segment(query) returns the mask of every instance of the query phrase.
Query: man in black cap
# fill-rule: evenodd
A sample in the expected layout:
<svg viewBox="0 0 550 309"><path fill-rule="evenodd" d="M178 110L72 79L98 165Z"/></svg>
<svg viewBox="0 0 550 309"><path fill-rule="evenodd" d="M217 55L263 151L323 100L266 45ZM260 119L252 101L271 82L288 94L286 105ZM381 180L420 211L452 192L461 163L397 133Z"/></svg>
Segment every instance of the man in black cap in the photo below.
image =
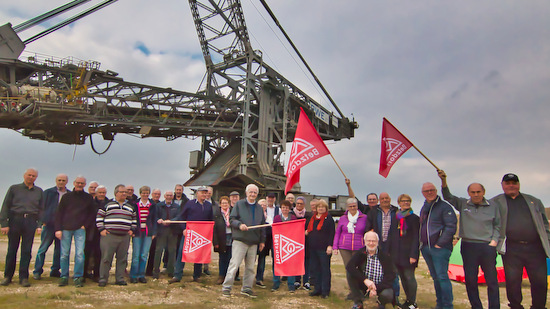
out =
<svg viewBox="0 0 550 309"><path fill-rule="evenodd" d="M496 249L502 254L506 280L506 289L509 305L512 309L521 308L522 296L521 287L524 266L531 284L532 308L545 308L547 296L547 276L546 257L550 257L550 230L543 203L539 199L527 194L519 193L520 185L518 175L509 173L503 176L501 184L504 193L491 199L489 203L495 203L500 210L501 220L500 238Z"/></svg>

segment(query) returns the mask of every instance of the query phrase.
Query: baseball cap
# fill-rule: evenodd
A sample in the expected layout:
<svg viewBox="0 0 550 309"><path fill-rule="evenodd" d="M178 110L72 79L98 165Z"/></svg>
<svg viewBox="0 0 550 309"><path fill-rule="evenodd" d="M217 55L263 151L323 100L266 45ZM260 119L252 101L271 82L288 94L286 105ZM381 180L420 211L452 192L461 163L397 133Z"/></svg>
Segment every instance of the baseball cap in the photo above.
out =
<svg viewBox="0 0 550 309"><path fill-rule="evenodd" d="M508 181L512 181L519 182L519 180L518 176L512 173L507 173L509 174L505 174L502 179L502 182Z"/></svg>

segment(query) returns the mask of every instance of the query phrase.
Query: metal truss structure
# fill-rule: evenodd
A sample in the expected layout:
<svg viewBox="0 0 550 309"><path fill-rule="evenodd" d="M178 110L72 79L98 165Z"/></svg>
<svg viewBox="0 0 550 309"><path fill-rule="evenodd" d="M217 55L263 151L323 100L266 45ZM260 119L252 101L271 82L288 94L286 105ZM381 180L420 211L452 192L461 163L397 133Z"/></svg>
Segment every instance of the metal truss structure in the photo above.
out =
<svg viewBox="0 0 550 309"><path fill-rule="evenodd" d="M241 6L240 0L189 0L207 71L199 92L193 93L139 84L125 81L112 71L101 71L97 62L47 58L40 59L36 54L23 60L4 57L0 48L0 127L13 129L31 138L70 144L84 144L87 137L96 133L102 134L104 139L111 140L119 133L138 134L142 137L161 137L171 140L181 137L202 138L202 149L194 157L192 176L185 185L212 185L227 190L238 188L252 180L267 191L282 191L285 181L283 163L287 142L292 142L301 108L306 112L322 138L326 140L336 140L353 137L357 124L342 115L338 108L338 116L319 104L263 61L262 52L252 49Z"/></svg>

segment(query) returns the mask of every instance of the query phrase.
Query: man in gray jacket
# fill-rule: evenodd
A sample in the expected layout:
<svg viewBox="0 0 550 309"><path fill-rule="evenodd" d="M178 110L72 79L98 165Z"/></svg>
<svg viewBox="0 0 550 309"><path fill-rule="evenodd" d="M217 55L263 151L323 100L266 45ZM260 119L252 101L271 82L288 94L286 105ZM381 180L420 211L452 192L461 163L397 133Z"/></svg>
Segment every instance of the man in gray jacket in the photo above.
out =
<svg viewBox="0 0 550 309"><path fill-rule="evenodd" d="M265 224L265 216L262 208L256 201L259 191L258 187L253 184L249 184L245 189L246 199L239 200L233 208L230 215L230 223L232 230L233 243L232 244L232 255L226 276L222 286L222 296L228 297L231 296L231 289L234 282L235 275L242 261L245 260L245 271L241 294L252 298L256 298L256 294L252 291L252 286L254 282L254 264L257 251L261 251L265 244L265 228L250 228L254 226Z"/></svg>
<svg viewBox="0 0 550 309"><path fill-rule="evenodd" d="M472 309L482 309L483 307L479 296L478 283L478 270L481 265L487 286L489 309L495 309L500 308L499 294L499 290L496 267L496 247L500 234L500 213L495 203L490 203L484 198L485 190L482 184L476 183L469 184L467 191L470 198L469 199L457 197L451 194L450 190L447 184L446 174L443 170L439 170L438 175L441 180L443 197L454 207L460 212L459 223L459 235L461 238L461 252L463 263L466 289Z"/></svg>
<svg viewBox="0 0 550 309"><path fill-rule="evenodd" d="M506 292L510 308L514 309L521 308L522 296L521 288L523 269L525 267L531 287L532 304L531 308L538 309L546 307L547 293L547 276L546 257L550 257L550 230L543 203L539 199L527 194L519 193L520 185L518 176L509 172L503 176L501 184L504 193L492 198L488 203L495 203L499 208L502 221L499 241L497 247L498 252L503 255L503 261L506 280Z"/></svg>

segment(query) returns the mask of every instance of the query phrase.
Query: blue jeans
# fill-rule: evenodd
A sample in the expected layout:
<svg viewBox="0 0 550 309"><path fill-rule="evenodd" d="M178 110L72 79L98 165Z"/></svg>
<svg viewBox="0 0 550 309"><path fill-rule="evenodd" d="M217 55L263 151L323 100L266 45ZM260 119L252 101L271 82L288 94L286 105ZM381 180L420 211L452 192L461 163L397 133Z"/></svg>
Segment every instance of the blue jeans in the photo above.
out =
<svg viewBox="0 0 550 309"><path fill-rule="evenodd" d="M433 278L437 301L437 308L448 309L453 308L453 299L452 286L448 274L449 259L451 254L451 250L444 248L437 248L424 246L421 250L424 258L428 266L430 273Z"/></svg>
<svg viewBox="0 0 550 309"><path fill-rule="evenodd" d="M55 236L55 228L49 225L45 225L42 227L41 238L41 243L37 253L35 263L35 267L33 273L40 275L43 273L43 268L45 261L45 256L47 251L53 242L54 244L53 264L51 268L51 272L60 272L60 241Z"/></svg>
<svg viewBox="0 0 550 309"><path fill-rule="evenodd" d="M86 229L79 229L74 231L66 230L62 230L61 245L61 255L60 259L61 269L61 277L65 278L69 278L69 260L71 248L71 243L74 236L75 248L74 279L79 278L83 276L84 266L84 251L86 235Z"/></svg>
<svg viewBox="0 0 550 309"><path fill-rule="evenodd" d="M142 235L133 237L132 240L132 260L130 272L130 279L145 278L145 269L147 264L147 260L152 240L152 238L145 235L143 232Z"/></svg>
<svg viewBox="0 0 550 309"><path fill-rule="evenodd" d="M331 288L331 275L330 264L331 256L326 254L326 250L310 250L310 269L311 273L316 273L313 282L315 287L314 292L315 293L327 296L329 295Z"/></svg>
<svg viewBox="0 0 550 309"><path fill-rule="evenodd" d="M181 280L183 275L183 270L185 266L185 264L182 260L182 256L183 246L185 241L185 237L181 237L181 240L178 246L178 248L176 254L176 259L174 267L174 278ZM195 272L194 270L194 274L195 276Z"/></svg>

